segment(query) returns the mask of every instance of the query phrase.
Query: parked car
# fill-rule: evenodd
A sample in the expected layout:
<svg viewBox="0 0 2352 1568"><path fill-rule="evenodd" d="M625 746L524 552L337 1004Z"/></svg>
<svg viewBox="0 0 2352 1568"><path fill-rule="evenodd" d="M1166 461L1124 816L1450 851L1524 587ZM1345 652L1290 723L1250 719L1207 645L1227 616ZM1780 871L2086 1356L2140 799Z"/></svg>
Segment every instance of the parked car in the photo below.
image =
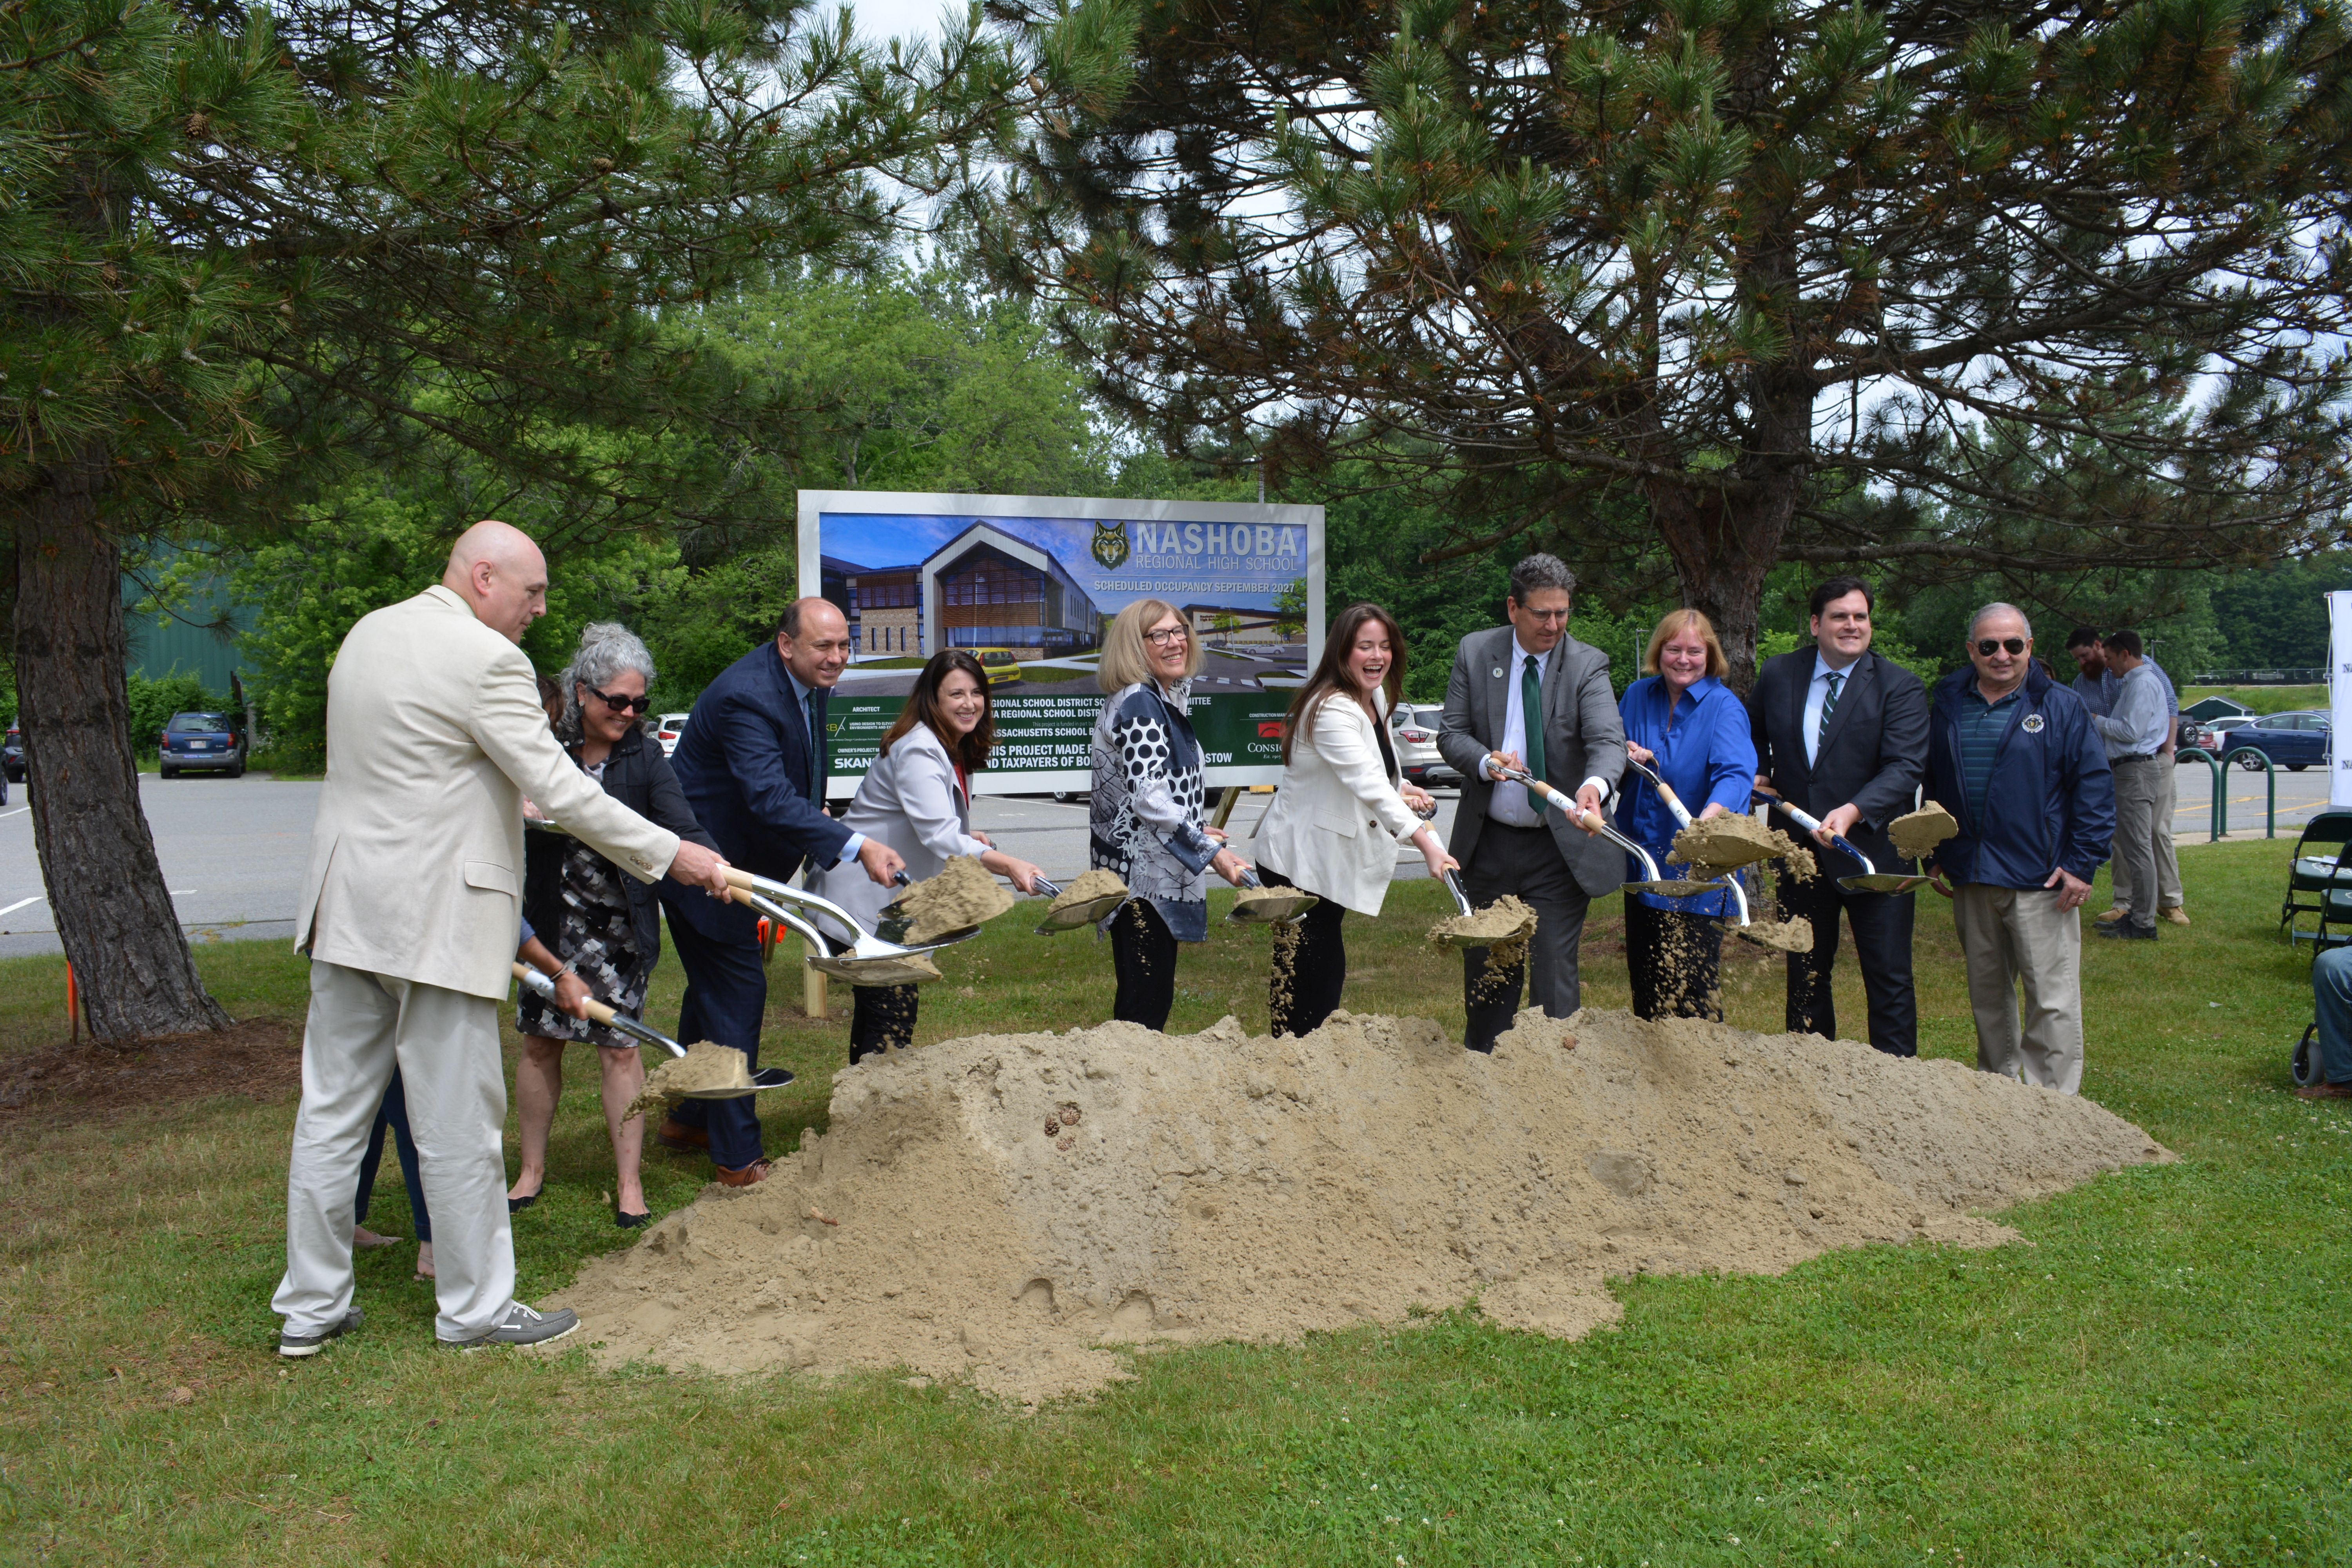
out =
<svg viewBox="0 0 2352 1568"><path fill-rule="evenodd" d="M1404 779L1418 784L1459 784L1463 777L1443 758L1435 743L1442 721L1443 705L1400 703L1389 714L1392 742Z"/></svg>
<svg viewBox="0 0 2352 1568"><path fill-rule="evenodd" d="M2230 749L2231 731L2255 721L2255 715L2230 715L2210 720L2195 719L2183 712L2179 721L2180 726L2176 762L2188 762L2187 752L2192 748L2204 751L2218 758Z"/></svg>
<svg viewBox="0 0 2352 1568"><path fill-rule="evenodd" d="M191 711L173 714L159 738L159 774L167 780L184 771L215 771L241 778L246 767L247 749L242 715L221 711L205 712Z"/></svg>
<svg viewBox="0 0 2352 1568"><path fill-rule="evenodd" d="M2330 759L2330 719L2326 711L2314 710L2268 715L2228 731L2225 742L2226 749L2251 747L2267 756L2272 764L2299 773L2313 765L2326 765ZM2260 771L2263 764L2259 758L2250 755L2240 758L2240 765L2250 771Z"/></svg>
<svg viewBox="0 0 2352 1568"><path fill-rule="evenodd" d="M6 782L21 782L25 776L26 767L20 726L13 721L7 727L4 744L0 744L0 775L5 775Z"/></svg>
<svg viewBox="0 0 2352 1568"><path fill-rule="evenodd" d="M1019 681L1023 676L1017 656L1011 649L1000 647L976 647L969 650L976 656L992 688L997 685Z"/></svg>
<svg viewBox="0 0 2352 1568"><path fill-rule="evenodd" d="M646 727L660 746L666 757L673 755L690 716L689 712L667 712L652 716Z"/></svg>

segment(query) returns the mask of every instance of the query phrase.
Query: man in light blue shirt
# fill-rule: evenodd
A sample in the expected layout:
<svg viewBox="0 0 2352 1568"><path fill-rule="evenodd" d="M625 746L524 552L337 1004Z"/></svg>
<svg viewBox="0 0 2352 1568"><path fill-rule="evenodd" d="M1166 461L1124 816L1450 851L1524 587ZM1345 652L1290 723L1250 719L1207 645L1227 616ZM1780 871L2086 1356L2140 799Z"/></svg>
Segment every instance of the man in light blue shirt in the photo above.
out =
<svg viewBox="0 0 2352 1568"><path fill-rule="evenodd" d="M2109 714L2093 713L2090 721L2103 740L2115 778L2117 822L2113 849L2114 879L2135 895L2123 919L2097 926L2101 936L2127 940L2156 940L2157 900L2147 896L2159 887L2156 848L2156 812L2163 794L2164 773L2175 764L2163 745L2171 727L2158 671L2144 658L2140 636L2127 629L2109 635L2104 645L2107 671L2119 680Z"/></svg>
<svg viewBox="0 0 2352 1568"><path fill-rule="evenodd" d="M2156 918L2178 925L2189 925L2172 832L2177 805L2177 745L2179 703L2176 689L2159 665L2148 658L2141 662L2162 690L2168 722L2158 750L2164 764L2159 770L2158 796L2152 817L2156 842L2157 891L2154 902ZM2069 636L2068 649L2080 672L2070 687L2094 716L2111 716L2123 682L2120 666L2110 666L2105 642L2095 628L2077 626ZM2112 906L2096 918L2102 925L2126 921L2136 893L2120 857L2111 864Z"/></svg>

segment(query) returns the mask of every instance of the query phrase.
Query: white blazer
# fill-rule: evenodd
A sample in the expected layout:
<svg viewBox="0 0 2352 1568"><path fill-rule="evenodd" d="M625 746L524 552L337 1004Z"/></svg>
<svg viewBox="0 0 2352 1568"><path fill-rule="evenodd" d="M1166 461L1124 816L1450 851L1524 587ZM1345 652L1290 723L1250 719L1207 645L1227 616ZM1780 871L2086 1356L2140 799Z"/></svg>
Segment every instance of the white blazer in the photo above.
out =
<svg viewBox="0 0 2352 1568"><path fill-rule="evenodd" d="M877 758L861 784L843 821L847 829L879 840L902 856L909 880L919 882L938 875L951 856L980 857L989 847L969 834L969 798L957 785L953 763L943 741L929 725L918 722L893 742L887 755ZM823 873L820 894L848 910L870 930L883 907L903 890L876 884L857 861L849 860Z"/></svg>
<svg viewBox="0 0 2352 1568"><path fill-rule="evenodd" d="M1379 914L1394 869L1398 843L1423 825L1399 793L1397 773L1384 767L1374 722L1352 697L1336 691L1318 704L1306 732L1297 738L1274 802L1255 833L1259 859L1300 887L1367 916ZM1385 722L1385 693L1373 696Z"/></svg>
<svg viewBox="0 0 2352 1568"><path fill-rule="evenodd" d="M523 796L624 869L649 883L667 873L679 840L621 805L571 762L554 738L539 699L533 668L520 649L478 620L458 595L437 584L419 595L364 616L344 638L329 676L327 767L298 917L296 944L321 961L497 1000L508 995L520 925Z"/></svg>

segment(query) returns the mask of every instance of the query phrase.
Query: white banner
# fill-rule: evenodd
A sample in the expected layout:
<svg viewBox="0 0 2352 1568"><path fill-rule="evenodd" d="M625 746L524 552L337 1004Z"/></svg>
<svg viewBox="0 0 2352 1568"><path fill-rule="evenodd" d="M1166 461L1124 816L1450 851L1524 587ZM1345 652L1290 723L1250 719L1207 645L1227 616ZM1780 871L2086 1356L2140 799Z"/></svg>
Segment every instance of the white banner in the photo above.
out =
<svg viewBox="0 0 2352 1568"><path fill-rule="evenodd" d="M2352 807L2352 741L2339 752L2333 747L2334 735L2352 736L2352 592L2327 593L2331 634L2329 693L2331 718L2331 807Z"/></svg>

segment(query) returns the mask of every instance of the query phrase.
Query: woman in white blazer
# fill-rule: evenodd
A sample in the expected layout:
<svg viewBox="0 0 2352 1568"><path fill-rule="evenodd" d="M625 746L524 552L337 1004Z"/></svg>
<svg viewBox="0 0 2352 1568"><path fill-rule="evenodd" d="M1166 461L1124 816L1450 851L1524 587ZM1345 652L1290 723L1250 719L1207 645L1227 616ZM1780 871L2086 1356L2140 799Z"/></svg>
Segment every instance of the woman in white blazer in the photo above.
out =
<svg viewBox="0 0 2352 1568"><path fill-rule="evenodd" d="M1433 879L1457 864L1443 847L1433 828L1416 815L1430 800L1420 789L1403 784L1384 720L1402 684L1404 642L1395 620L1377 605L1357 604L1339 616L1315 671L1292 701L1284 735L1285 773L1273 804L1256 831L1259 873L1268 885L1291 885L1317 894L1321 901L1297 925L1277 928L1269 994L1272 1033L1303 1036L1320 1025L1339 1005L1347 974L1340 923L1349 909L1374 917L1380 912L1394 868L1397 841L1408 840L1420 851Z"/></svg>
<svg viewBox="0 0 2352 1568"><path fill-rule="evenodd" d="M877 840L900 854L910 880L920 881L938 875L951 857L969 855L1025 893L1034 892L1038 867L998 850L970 828L971 774L986 766L993 738L992 712L986 673L971 653L950 649L934 655L919 674L906 706L880 743L879 753L856 792L844 823L852 831ZM911 1044L919 1004L918 986L854 986L849 1062ZM825 874L820 891L870 928L899 889L877 885L854 862Z"/></svg>

